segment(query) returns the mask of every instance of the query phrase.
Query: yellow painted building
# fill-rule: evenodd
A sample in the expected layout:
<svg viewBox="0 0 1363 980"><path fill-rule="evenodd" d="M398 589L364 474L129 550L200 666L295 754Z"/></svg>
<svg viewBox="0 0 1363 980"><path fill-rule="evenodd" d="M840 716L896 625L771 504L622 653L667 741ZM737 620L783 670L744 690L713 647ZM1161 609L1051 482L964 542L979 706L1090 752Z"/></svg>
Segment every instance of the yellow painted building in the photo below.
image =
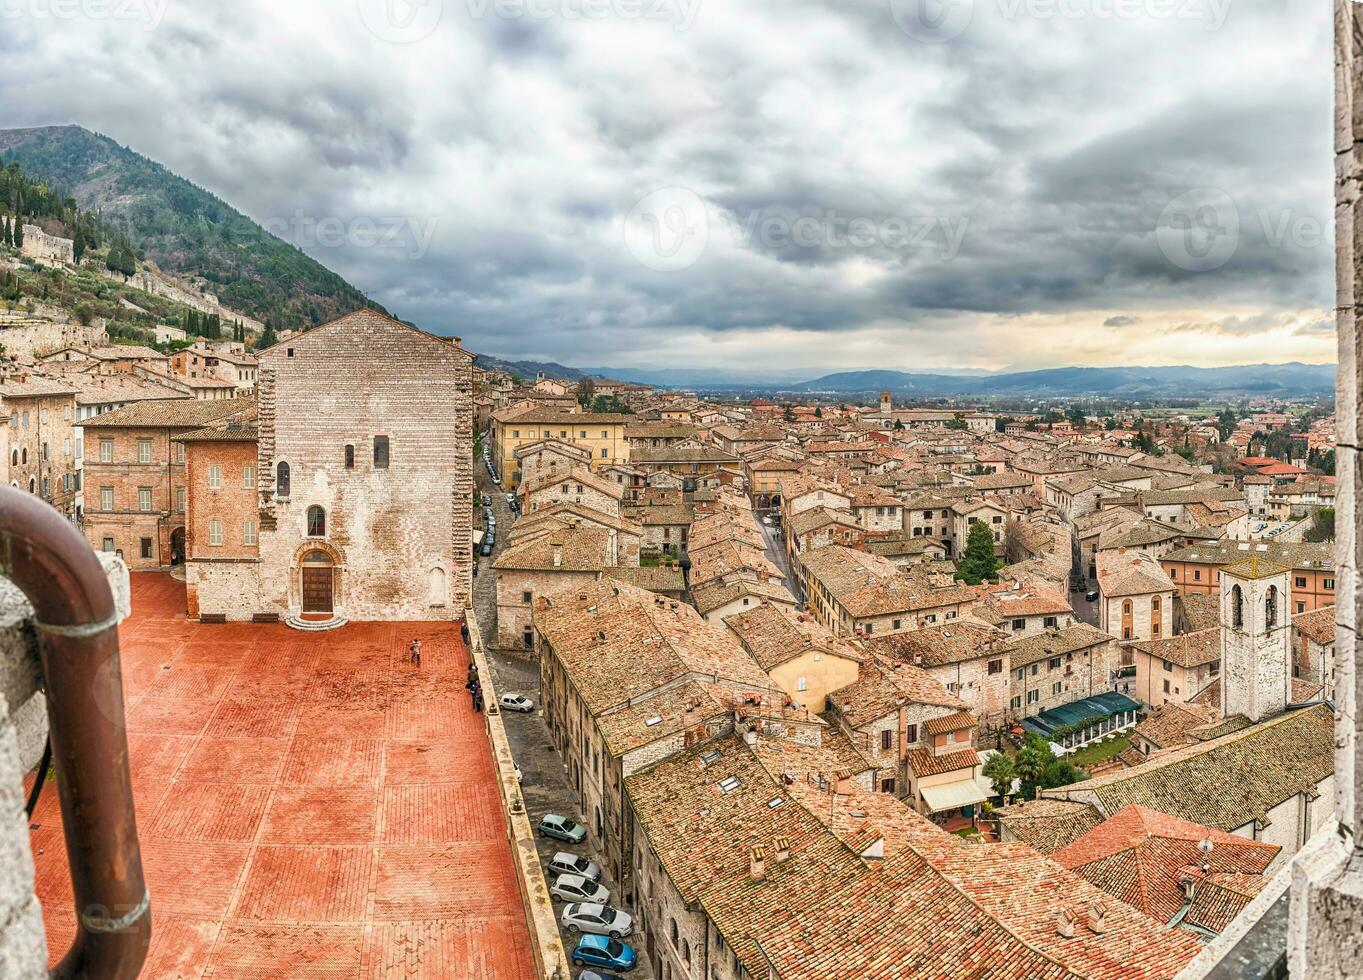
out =
<svg viewBox="0 0 1363 980"><path fill-rule="evenodd" d="M592 413L571 413L539 408L524 410L508 410L494 414L492 439L493 459L504 486L510 488L519 485L519 464L515 451L522 446L551 439L571 444L590 452L592 471L611 464L629 462L629 444L624 431L630 417L625 415Z"/></svg>

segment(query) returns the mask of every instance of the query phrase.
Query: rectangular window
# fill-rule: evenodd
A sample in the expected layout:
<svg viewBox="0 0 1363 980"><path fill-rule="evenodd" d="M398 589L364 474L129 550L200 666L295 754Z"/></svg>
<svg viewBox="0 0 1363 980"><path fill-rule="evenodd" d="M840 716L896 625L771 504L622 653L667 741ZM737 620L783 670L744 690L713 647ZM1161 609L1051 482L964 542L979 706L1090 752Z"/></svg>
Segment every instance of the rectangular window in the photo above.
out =
<svg viewBox="0 0 1363 980"><path fill-rule="evenodd" d="M112 511L114 508L114 489L111 487L101 487L99 492L100 508L103 511Z"/></svg>
<svg viewBox="0 0 1363 980"><path fill-rule="evenodd" d="M99 463L112 463L114 459L114 442L112 438L100 438L99 443Z"/></svg>
<svg viewBox="0 0 1363 980"><path fill-rule="evenodd" d="M151 538L140 538L140 553L142 559L151 559L153 556L153 542Z"/></svg>
<svg viewBox="0 0 1363 980"><path fill-rule="evenodd" d="M258 535L257 522L254 520L246 520L243 525L243 543L248 546L253 546L257 544L258 540Z"/></svg>
<svg viewBox="0 0 1363 980"><path fill-rule="evenodd" d="M115 540L111 537L104 537L102 540L102 550L106 553L113 553L115 550Z"/></svg>
<svg viewBox="0 0 1363 980"><path fill-rule="evenodd" d="M994 675L1002 672L1002 659L996 659L988 662L988 674Z"/></svg>
<svg viewBox="0 0 1363 980"><path fill-rule="evenodd" d="M1194 569L1193 576L1195 581L1201 581L1201 569Z"/></svg>
<svg viewBox="0 0 1363 980"><path fill-rule="evenodd" d="M138 506L140 511L149 513L152 509L153 500L151 488L139 488L138 493Z"/></svg>
<svg viewBox="0 0 1363 980"><path fill-rule="evenodd" d="M254 465L243 466L242 475L242 487L245 489L254 489L256 486L256 469Z"/></svg>
<svg viewBox="0 0 1363 980"><path fill-rule="evenodd" d="M1062 687L1062 683L1058 681L1052 684L1052 694L1057 695L1061 693Z"/></svg>
<svg viewBox="0 0 1363 980"><path fill-rule="evenodd" d="M1052 616L1044 618L1043 623L1044 627L1049 628L1056 628L1058 624L1057 621L1057 617Z"/></svg>
<svg viewBox="0 0 1363 980"><path fill-rule="evenodd" d="M187 500L187 492L185 487L178 487L176 490L176 511L183 514L186 510Z"/></svg>
<svg viewBox="0 0 1363 980"><path fill-rule="evenodd" d="M1015 631L1021 631L1025 629L1026 623L1025 619L1020 618L1012 620L1012 629Z"/></svg>
<svg viewBox="0 0 1363 980"><path fill-rule="evenodd" d="M1027 692L1026 699L1028 705L1035 703L1039 700L1039 691L1033 690Z"/></svg>
<svg viewBox="0 0 1363 980"><path fill-rule="evenodd" d="M1299 614L1305 612L1305 602L1300 601L1296 603L1296 612Z"/></svg>
<svg viewBox="0 0 1363 980"><path fill-rule="evenodd" d="M602 448L600 451L600 455L602 459L608 459L608 449Z"/></svg>
<svg viewBox="0 0 1363 980"><path fill-rule="evenodd" d="M1062 661L1060 657L1049 658L1048 665L1048 670L1052 670L1060 668Z"/></svg>
<svg viewBox="0 0 1363 980"><path fill-rule="evenodd" d="M1171 689L1171 683L1169 679L1163 679L1163 690L1165 694L1170 693Z"/></svg>
<svg viewBox="0 0 1363 980"><path fill-rule="evenodd" d="M528 604L532 603L532 595L533 595L531 591L522 591L522 599L523 603Z"/></svg>
<svg viewBox="0 0 1363 980"><path fill-rule="evenodd" d="M222 467L215 465L209 467L208 478L208 485L210 489L217 490L222 488Z"/></svg>
<svg viewBox="0 0 1363 980"><path fill-rule="evenodd" d="M375 468L384 469L389 468L390 456L390 448L389 437L385 435L374 436L373 449L373 464Z"/></svg>
<svg viewBox="0 0 1363 980"><path fill-rule="evenodd" d="M883 730L881 733L881 747L882 751L889 751L892 747L893 733L889 730Z"/></svg>
<svg viewBox="0 0 1363 980"><path fill-rule="evenodd" d="M916 724L909 724L906 728L906 733L905 737L908 744L912 744L918 742L918 725Z"/></svg>
<svg viewBox="0 0 1363 980"><path fill-rule="evenodd" d="M1305 588L1307 585L1307 579L1304 577L1295 577L1295 586L1298 588Z"/></svg>
<svg viewBox="0 0 1363 980"><path fill-rule="evenodd" d="M152 440L148 439L138 439L138 462L141 464L150 464L152 461Z"/></svg>
<svg viewBox="0 0 1363 980"><path fill-rule="evenodd" d="M223 543L222 521L215 519L209 521L209 544L212 546L221 546Z"/></svg>
<svg viewBox="0 0 1363 980"><path fill-rule="evenodd" d="M1021 707L1021 700L1020 696L1013 696L1010 703L1012 708L1017 709Z"/></svg>
<svg viewBox="0 0 1363 980"><path fill-rule="evenodd" d="M1335 581L1331 578L1327 578L1323 580L1323 588L1326 590L1334 590L1335 586Z"/></svg>
<svg viewBox="0 0 1363 980"><path fill-rule="evenodd" d="M186 458L186 451L185 444L181 442L182 443L176 443L175 450L175 463L178 465L184 465Z"/></svg>

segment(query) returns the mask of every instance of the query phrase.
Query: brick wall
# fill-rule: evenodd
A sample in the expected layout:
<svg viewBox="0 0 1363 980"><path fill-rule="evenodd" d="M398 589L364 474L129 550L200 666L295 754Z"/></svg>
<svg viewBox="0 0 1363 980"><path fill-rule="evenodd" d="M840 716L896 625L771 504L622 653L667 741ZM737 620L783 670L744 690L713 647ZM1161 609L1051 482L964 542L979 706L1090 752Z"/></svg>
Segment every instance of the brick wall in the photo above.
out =
<svg viewBox="0 0 1363 980"><path fill-rule="evenodd" d="M10 484L26 491L34 492L68 517L74 516L76 459L75 454L75 407L73 394L43 397L5 398L3 410L11 416L6 460Z"/></svg>
<svg viewBox="0 0 1363 980"><path fill-rule="evenodd" d="M180 493L185 487L185 471L176 444L170 441L174 431L166 428L101 427L87 423L85 428L83 473L84 529L87 540L95 550L105 550L110 539L132 570L152 570L171 565L173 532L185 525ZM113 463L101 463L103 439L110 443ZM142 444L150 444L151 463L139 462ZM101 489L112 489L113 507L106 510ZM150 490L150 510L142 510L142 490ZM144 557L144 542L150 542L150 557Z"/></svg>
<svg viewBox="0 0 1363 980"><path fill-rule="evenodd" d="M186 518L186 564L187 607L190 616L223 615L230 619L250 619L259 607L258 543L259 533L257 443L253 440L210 442L196 440L185 443L186 453L185 481L188 488L189 509Z"/></svg>

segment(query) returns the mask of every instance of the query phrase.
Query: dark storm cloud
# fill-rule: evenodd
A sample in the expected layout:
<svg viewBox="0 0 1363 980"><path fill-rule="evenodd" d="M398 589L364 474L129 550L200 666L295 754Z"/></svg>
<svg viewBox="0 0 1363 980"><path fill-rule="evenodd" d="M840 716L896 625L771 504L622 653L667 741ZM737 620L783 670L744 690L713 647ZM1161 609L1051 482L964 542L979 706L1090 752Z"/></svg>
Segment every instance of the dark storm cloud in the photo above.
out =
<svg viewBox="0 0 1363 980"><path fill-rule="evenodd" d="M0 41L0 126L74 121L109 134L199 182L289 238L401 315L502 355L645 361L664 345L700 364L703 343L738 343L739 357L769 336L786 338L778 352L822 366L870 366L854 340L889 338L881 367L987 355L989 329L1093 312L1108 327L1103 351L1073 355L1114 359L1165 310L1171 329L1230 344L1330 307L1329 10L1307 0L1227 10L1223 24L1034 16L1026 1L976 0L970 26L943 43L924 43L903 25L908 3L816 0L705 2L684 30L669 21L619 18L588 22L507 4L446 0L443 21L414 43L395 43L366 28L354 0L342 4L178 1L153 31L93 20L0 24ZM663 271L627 246L626 219L637 202L670 187L705 203L706 248L686 267ZM1214 265L1160 224L1201 221L1204 212L1178 203L1196 189L1215 188L1233 203L1234 250ZM296 226L325 219L401 219L426 246L405 251L303 241ZM696 224L695 213L654 214L659 235ZM1035 338L1041 346L1083 336L1052 325ZM71 85L70 67L77 59L99 85ZM874 229L867 239L847 241L852 220Z"/></svg>

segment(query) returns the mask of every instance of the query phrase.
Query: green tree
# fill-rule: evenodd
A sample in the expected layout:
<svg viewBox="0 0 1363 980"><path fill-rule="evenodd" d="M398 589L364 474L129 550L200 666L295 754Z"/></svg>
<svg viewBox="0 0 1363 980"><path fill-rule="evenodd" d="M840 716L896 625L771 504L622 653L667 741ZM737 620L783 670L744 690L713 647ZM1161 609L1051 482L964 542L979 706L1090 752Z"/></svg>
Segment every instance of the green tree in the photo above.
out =
<svg viewBox="0 0 1363 980"><path fill-rule="evenodd" d="M954 415L953 419L946 423L945 427L949 430L963 431L968 429L969 427L964 417L964 413L957 413Z"/></svg>
<svg viewBox="0 0 1363 980"><path fill-rule="evenodd" d="M1013 760L1003 752L999 752L990 757L982 769L983 775L990 780L996 796L1003 797L1011 793L1012 784L1017 775Z"/></svg>
<svg viewBox="0 0 1363 980"><path fill-rule="evenodd" d="M1314 543L1335 541L1335 508L1321 508L1314 513L1312 526L1305 534L1305 540Z"/></svg>
<svg viewBox="0 0 1363 980"><path fill-rule="evenodd" d="M12 232L13 246L17 249L22 249L24 241L23 221L21 215L16 215L15 219L12 225Z"/></svg>
<svg viewBox="0 0 1363 980"><path fill-rule="evenodd" d="M995 576L1000 565L998 558L995 553L995 541L990 525L982 521L976 521L970 528L965 549L958 564L956 578L972 585L977 585Z"/></svg>
<svg viewBox="0 0 1363 980"><path fill-rule="evenodd" d="M596 391L593 379L589 378L584 378L578 385L578 401L585 408L590 408L596 397Z"/></svg>
<svg viewBox="0 0 1363 980"><path fill-rule="evenodd" d="M1067 412L1067 417L1071 424L1076 428L1082 428L1086 423L1086 415L1082 408L1078 406L1071 406Z"/></svg>
<svg viewBox="0 0 1363 980"><path fill-rule="evenodd" d="M1019 798L1025 800L1035 799L1041 790L1067 785L1088 778L1085 772L1065 759L1055 756L1048 741L1035 733L1027 733L1023 746L1012 760L1020 784Z"/></svg>

